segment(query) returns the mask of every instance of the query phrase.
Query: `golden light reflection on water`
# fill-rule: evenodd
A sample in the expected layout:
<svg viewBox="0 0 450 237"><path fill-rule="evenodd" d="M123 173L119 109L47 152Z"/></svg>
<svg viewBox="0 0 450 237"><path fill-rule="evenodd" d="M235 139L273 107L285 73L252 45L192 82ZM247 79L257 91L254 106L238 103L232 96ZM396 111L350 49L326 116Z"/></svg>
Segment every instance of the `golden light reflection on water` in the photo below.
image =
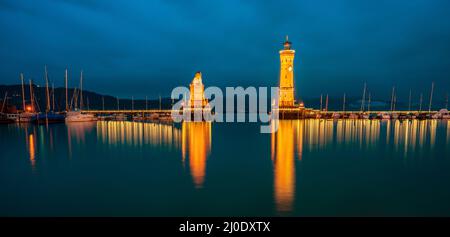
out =
<svg viewBox="0 0 450 237"><path fill-rule="evenodd" d="M394 139L393 144L396 151L403 151L405 158L410 152L419 151L426 147L433 149L436 143L436 133L438 124L438 120L421 120L423 121L415 120L410 120L412 121L395 122L394 133Z"/></svg>
<svg viewBox="0 0 450 237"><path fill-rule="evenodd" d="M447 145L449 145L450 143L450 120L448 120L447 122L447 126L446 124L447 128L446 141Z"/></svg>
<svg viewBox="0 0 450 237"><path fill-rule="evenodd" d="M334 145L344 146L357 144L361 148L378 147L382 142L389 146L393 146L395 150L402 151L406 154L417 149L421 149L428 145L431 149L435 146L436 140L436 132L439 122L436 120L410 120L402 121L398 120L392 121L368 120L326 120L312 119L299 122L304 124L304 133L302 137L305 141L305 148L309 150L313 150L325 148ZM384 141L380 134L384 134Z"/></svg>
<svg viewBox="0 0 450 237"><path fill-rule="evenodd" d="M205 179L207 158L211 150L211 142L212 138L211 133L211 123L207 122L184 122L182 125L182 155L183 163L188 159L191 175L196 188L200 188L204 186L203 185Z"/></svg>
<svg viewBox="0 0 450 237"><path fill-rule="evenodd" d="M404 153L406 157L410 152L420 150L427 146L434 148L436 141L436 132L438 125L438 121L434 120L423 121L417 120L401 121L397 120L391 121L369 120L329 120L313 119L309 120L280 120L278 131L271 134L271 156L274 166L274 197L277 211L281 213L292 211L295 198L296 178L295 158L302 160L303 153L306 151L320 151L333 145L333 150L337 147L344 147L348 146L352 149L365 149L380 149L381 145L392 146L396 151ZM450 137L450 122L445 122L447 127L446 138L448 144Z"/></svg>
<svg viewBox="0 0 450 237"><path fill-rule="evenodd" d="M424 149L432 149L439 146L439 142L450 145L450 121L428 120L383 121L377 120L331 120L312 119L308 120L281 120L278 132L271 135L271 156L274 166L274 196L279 212L288 211L292 209L295 196L295 183L296 177L295 159L302 160L304 152L319 151L328 151L347 146L352 149L373 149L379 151L381 147L403 153L405 158L410 157ZM73 140L77 145L86 143L90 133L97 134L97 141L112 146L124 145L137 147L152 146L173 149L177 152L181 151L182 161L188 165L195 186L199 188L203 186L207 167L207 159L211 149L211 123L184 123L180 126L154 123L142 123L123 121L100 121L92 123L77 123L67 124L67 141L62 140L57 129L55 133L52 128L17 125L18 129L24 131L29 161L33 169L40 160L37 154L37 150L50 154L54 149L58 150L65 147L60 142L67 142L70 154Z"/></svg>
<svg viewBox="0 0 450 237"><path fill-rule="evenodd" d="M31 165L34 169L35 166L36 160L36 147L35 138L33 133L32 133L28 135L28 145L29 158Z"/></svg>
<svg viewBox="0 0 450 237"><path fill-rule="evenodd" d="M437 120L431 120L430 123L430 145L431 149L433 149L435 145L436 139L436 134Z"/></svg>
<svg viewBox="0 0 450 237"><path fill-rule="evenodd" d="M274 166L274 197L277 211L281 213L292 211L295 192L295 153L301 160L303 147L303 138L304 122L302 121L284 120L279 122L278 132L272 134L271 140L272 142L272 149L271 153Z"/></svg>
<svg viewBox="0 0 450 237"><path fill-rule="evenodd" d="M162 146L170 148L179 148L181 137L181 133L180 129L170 124L148 123L141 123L126 121L99 121L97 124L97 137L99 141L114 146L121 145L127 145L139 147L145 145L158 146Z"/></svg>
<svg viewBox="0 0 450 237"><path fill-rule="evenodd" d="M362 120L339 120L335 121L331 120L326 120L315 119L311 120L305 120L301 122L304 123L305 130L303 135L306 143L309 150L325 148L326 147L333 144L357 144L362 148L363 146L367 147L375 144L378 142L380 134L380 121ZM390 127L390 123L386 126Z"/></svg>

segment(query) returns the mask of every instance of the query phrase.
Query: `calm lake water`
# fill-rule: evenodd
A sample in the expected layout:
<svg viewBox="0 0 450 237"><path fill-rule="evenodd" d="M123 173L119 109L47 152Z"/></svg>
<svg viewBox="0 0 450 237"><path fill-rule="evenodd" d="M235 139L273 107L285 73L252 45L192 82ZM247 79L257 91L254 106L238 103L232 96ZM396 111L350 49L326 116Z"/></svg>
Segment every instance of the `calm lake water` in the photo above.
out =
<svg viewBox="0 0 450 237"><path fill-rule="evenodd" d="M279 131L275 134L259 134L259 123L188 123L172 125L131 122L104 122L61 124L42 126L13 124L0 126L1 145L0 170L0 216L7 216L450 216L450 122L433 120L426 121L314 120L280 121Z"/></svg>

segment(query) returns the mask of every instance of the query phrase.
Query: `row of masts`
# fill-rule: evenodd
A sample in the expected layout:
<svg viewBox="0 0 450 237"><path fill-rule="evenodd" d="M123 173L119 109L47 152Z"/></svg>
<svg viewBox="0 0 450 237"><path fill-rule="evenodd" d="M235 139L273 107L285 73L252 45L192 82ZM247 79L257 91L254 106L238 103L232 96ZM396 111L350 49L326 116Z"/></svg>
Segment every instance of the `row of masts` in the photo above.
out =
<svg viewBox="0 0 450 237"><path fill-rule="evenodd" d="M75 88L69 106L68 85L68 71L66 68L65 73L65 111L70 111L72 108L82 110L84 102L83 99L83 70L80 74L80 86L79 93L77 93L77 88ZM50 93L47 66L45 66L46 101L46 112L55 111L55 92L54 85L52 82L52 89ZM21 72L20 77L22 85L22 106L24 111L36 111L35 104L35 97L33 92L32 79L29 80L30 88L30 108L27 110L25 98L25 90L23 74ZM362 112L370 112L371 100L371 93L367 91L367 83L364 83L363 92L360 110ZM392 89L390 104L390 111L396 111L397 95L395 85ZM328 111L329 96L326 93L325 106L323 108L323 96L321 93L320 98L320 111ZM432 82L428 110L428 112L431 112L434 89L434 82ZM408 111L411 111L412 93L411 88L409 91L408 107ZM419 99L419 106L418 111L422 111L423 95L421 92ZM346 111L346 95L344 92L343 99L342 111ZM148 109L148 105L147 96L145 98L145 108ZM120 104L118 96L117 99L117 109L120 110ZM105 109L104 97L102 97L102 109ZM445 106L447 109L448 103L448 95L447 93ZM132 95L132 110L134 110L134 98ZM161 110L161 96L159 96L159 107ZM89 106L89 99L87 98L88 108ZM76 107L79 103L79 108ZM78 102L78 95L80 101ZM366 95L367 97L367 104L366 101Z"/></svg>
<svg viewBox="0 0 450 237"><path fill-rule="evenodd" d="M34 101L35 99L33 91L32 81L30 78L29 82L30 106L29 108L26 107L25 96L25 88L23 74L22 72L20 75L21 80L22 98L22 102L23 110L25 111L32 112L36 111L35 107L35 103Z"/></svg>
<svg viewBox="0 0 450 237"><path fill-rule="evenodd" d="M73 103L76 110L77 109L82 110L83 106L83 71L81 71L80 80L80 90L79 88L80 99L79 108L77 108L78 101L78 97L77 88L74 89L74 94L71 100L70 106L69 106L68 83L68 71L66 68L65 73L65 110L66 112L71 110ZM22 96L22 107L24 111L31 112L36 112L36 107L37 103L35 103L36 99L33 90L33 81L30 79L29 81L30 107L27 108L26 103L24 78L23 73L20 73L21 84ZM45 82L46 90L45 88L46 98L46 107L45 112L48 113L55 110L55 92L54 83L52 83L52 88L50 93L47 65L45 68Z"/></svg>
<svg viewBox="0 0 450 237"><path fill-rule="evenodd" d="M364 83L363 92L361 101L360 112L370 112L371 100L371 93L367 91L367 85L368 84ZM391 95L390 104L390 111L396 111L397 95L395 86L393 86ZM323 106L323 94L320 94L320 111L328 111L328 105L329 97L326 93L325 102L325 106ZM429 103L428 108L428 112L431 112L432 104L434 89L434 82L432 82ZM410 88L409 92L408 107L408 111L411 111L412 107L411 108L412 100L412 91ZM422 111L423 97L423 93L420 93L419 102L419 106L418 111ZM343 95L343 100L342 111L345 112L346 110L346 92ZM445 108L448 108L448 94L446 94ZM366 96L367 98L367 104L366 101Z"/></svg>
<svg viewBox="0 0 450 237"><path fill-rule="evenodd" d="M83 71L81 71L80 76L80 86L79 93L77 92L77 88L74 88L73 96L72 96L69 104L68 85L68 71L66 68L65 73L65 112L70 111L73 106L76 111L78 109L81 111L83 108L84 103L83 98ZM45 72L46 94L46 112L55 111L55 102L54 89L54 85L52 82L52 92L50 93L49 88L49 84L47 66L45 66ZM35 98L33 92L32 84L32 80L30 78L30 102L31 106L30 110L35 112ZM25 89L23 76L23 72L20 75L22 86L22 102L23 110L26 111ZM145 105L146 111L148 108L148 98L146 95L145 100ZM102 109L105 110L105 103L103 95L102 98ZM162 99L159 95L159 105L160 111L162 106ZM120 104L118 96L117 99L117 109L120 110ZM132 110L134 110L134 96L132 96ZM52 99L52 106L50 106L50 94ZM87 105L89 108L89 98L87 98ZM78 102L78 95L80 100L78 104ZM79 108L77 106L79 103Z"/></svg>

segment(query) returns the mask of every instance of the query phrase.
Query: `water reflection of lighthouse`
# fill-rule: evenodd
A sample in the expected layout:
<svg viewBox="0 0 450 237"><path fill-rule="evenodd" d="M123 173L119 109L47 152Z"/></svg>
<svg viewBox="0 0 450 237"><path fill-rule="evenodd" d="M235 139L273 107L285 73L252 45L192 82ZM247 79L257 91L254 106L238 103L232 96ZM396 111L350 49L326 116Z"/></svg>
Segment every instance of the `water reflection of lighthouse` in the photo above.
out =
<svg viewBox="0 0 450 237"><path fill-rule="evenodd" d="M203 187L204 179L205 179L206 167L207 158L210 152L211 148L211 123L207 122L184 122L182 125L182 157L184 162L188 161L191 175L196 188L200 188Z"/></svg>
<svg viewBox="0 0 450 237"><path fill-rule="evenodd" d="M280 120L278 130L276 133L272 133L272 151L271 155L274 167L274 196L276 208L279 213L285 213L293 211L293 205L295 197L295 183L296 179L295 168L295 158L296 154L299 160L302 156L304 121L296 120Z"/></svg>

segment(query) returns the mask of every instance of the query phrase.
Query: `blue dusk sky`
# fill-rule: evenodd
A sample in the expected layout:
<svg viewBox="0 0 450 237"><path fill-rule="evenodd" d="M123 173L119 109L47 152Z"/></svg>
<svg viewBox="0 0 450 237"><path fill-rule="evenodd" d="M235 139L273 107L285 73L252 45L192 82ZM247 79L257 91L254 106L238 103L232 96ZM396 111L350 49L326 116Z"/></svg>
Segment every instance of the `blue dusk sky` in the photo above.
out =
<svg viewBox="0 0 450 237"><path fill-rule="evenodd" d="M398 88L399 100L405 100L411 87L414 96L421 92L428 96L432 80L436 85L436 98L444 98L450 87L450 0L365 0L256 1L212 0L208 1L96 0L0 0L0 84L19 84L19 72L24 72L26 79L32 78L37 83L43 84L44 65L48 66L50 78L58 86L63 86L65 67L69 69L71 87L78 86L80 69L84 70L84 84L86 89L116 96L141 98L146 97L169 96L173 87L189 84L196 71L202 71L205 86L276 86L278 82L279 66L279 53L286 34L296 50L295 67L295 81L297 97L317 97L321 93L339 96L345 92L349 95L360 96L365 81L374 98L388 99L393 85Z"/></svg>

